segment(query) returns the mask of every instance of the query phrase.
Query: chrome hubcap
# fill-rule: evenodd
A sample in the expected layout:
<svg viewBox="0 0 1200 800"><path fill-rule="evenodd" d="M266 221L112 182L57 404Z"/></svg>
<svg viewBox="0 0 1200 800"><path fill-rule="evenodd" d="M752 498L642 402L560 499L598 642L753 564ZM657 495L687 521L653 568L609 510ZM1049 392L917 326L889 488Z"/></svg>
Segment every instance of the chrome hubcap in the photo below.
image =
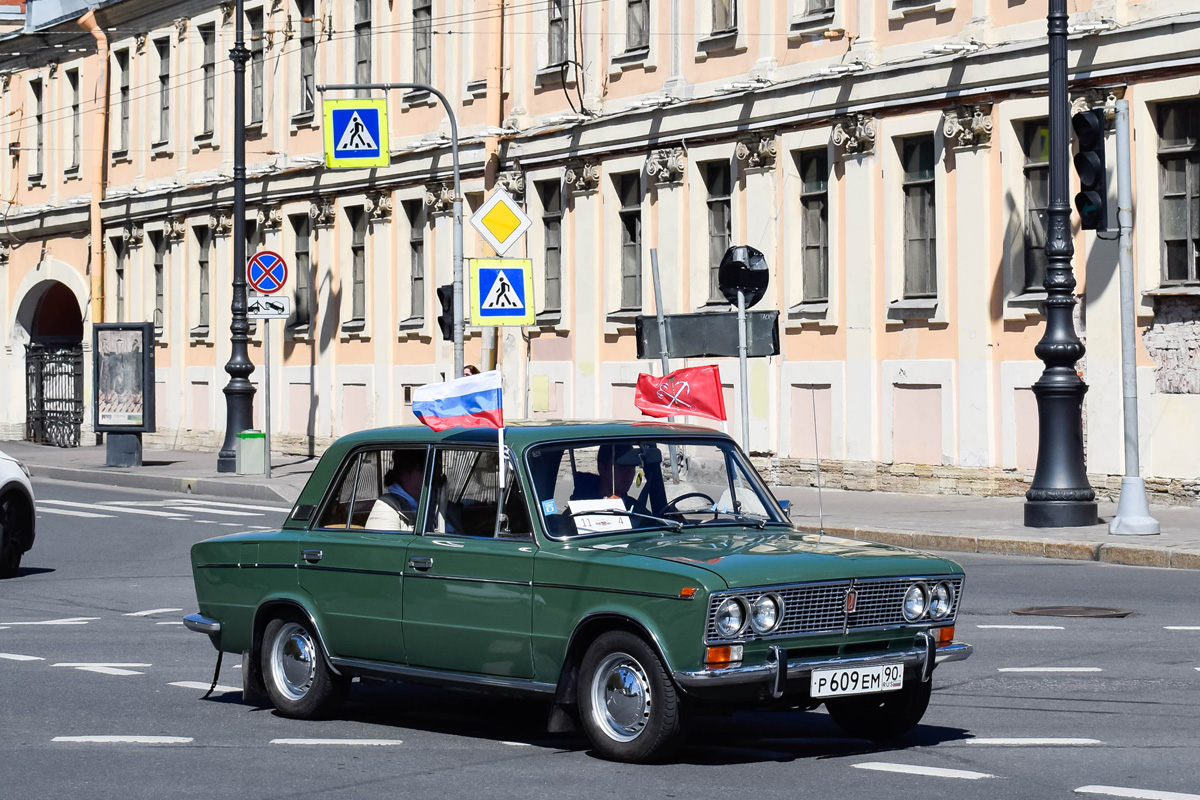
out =
<svg viewBox="0 0 1200 800"><path fill-rule="evenodd" d="M615 741L628 742L637 738L645 728L650 718L652 699L650 683L645 671L637 660L625 653L614 653L607 656L596 670L591 689L593 718L598 728Z"/></svg>
<svg viewBox="0 0 1200 800"><path fill-rule="evenodd" d="M316 646L309 632L298 623L286 623L277 634L272 645L270 664L273 680L279 691L291 700L300 700L307 694L312 685L316 670Z"/></svg>

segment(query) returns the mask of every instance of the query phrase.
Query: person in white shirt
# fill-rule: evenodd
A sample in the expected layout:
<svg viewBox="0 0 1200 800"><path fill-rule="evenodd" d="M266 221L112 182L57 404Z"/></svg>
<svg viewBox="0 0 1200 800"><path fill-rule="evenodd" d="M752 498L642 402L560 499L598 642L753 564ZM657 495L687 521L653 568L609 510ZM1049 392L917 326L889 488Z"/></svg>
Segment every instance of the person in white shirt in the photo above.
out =
<svg viewBox="0 0 1200 800"><path fill-rule="evenodd" d="M376 501L366 522L365 528L369 530L400 531L414 531L416 516L423 479L424 467L423 452L395 451L393 466L384 476L385 492Z"/></svg>

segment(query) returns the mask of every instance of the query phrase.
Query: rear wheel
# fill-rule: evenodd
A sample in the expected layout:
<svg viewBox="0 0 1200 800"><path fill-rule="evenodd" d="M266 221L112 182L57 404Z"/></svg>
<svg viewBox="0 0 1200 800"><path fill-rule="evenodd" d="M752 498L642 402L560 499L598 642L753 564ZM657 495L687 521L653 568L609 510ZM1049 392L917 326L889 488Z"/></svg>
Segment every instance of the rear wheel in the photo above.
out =
<svg viewBox="0 0 1200 800"><path fill-rule="evenodd" d="M264 631L261 656L262 673L268 695L275 708L284 716L301 719L316 719L326 716L340 705L349 687L349 679L334 674L328 666L319 642L309 622L299 617L290 615L276 618L269 622Z"/></svg>
<svg viewBox="0 0 1200 800"><path fill-rule="evenodd" d="M918 680L892 692L869 694L826 701L826 707L833 721L848 735L874 741L885 741L901 737L917 726L927 709L931 697L932 681L922 681Z"/></svg>
<svg viewBox="0 0 1200 800"><path fill-rule="evenodd" d="M582 660L580 672L579 701L583 727L594 747L607 758L627 762L645 762L664 757L679 745L681 730L680 698L658 655L642 638L624 631L611 631L600 636L590 645Z"/></svg>
<svg viewBox="0 0 1200 800"><path fill-rule="evenodd" d="M31 516L26 509L24 502L17 496L11 493L0 498L0 578L9 578L17 576L28 535L28 529L32 522Z"/></svg>

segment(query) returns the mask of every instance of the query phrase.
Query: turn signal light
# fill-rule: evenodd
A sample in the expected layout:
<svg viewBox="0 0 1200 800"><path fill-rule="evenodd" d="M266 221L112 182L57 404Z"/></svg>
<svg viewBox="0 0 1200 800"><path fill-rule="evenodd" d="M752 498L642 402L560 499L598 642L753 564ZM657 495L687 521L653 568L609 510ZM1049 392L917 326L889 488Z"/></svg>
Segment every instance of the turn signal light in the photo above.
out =
<svg viewBox="0 0 1200 800"><path fill-rule="evenodd" d="M693 599L697 591L697 587L686 587L680 590L679 597L682 599Z"/></svg>
<svg viewBox="0 0 1200 800"><path fill-rule="evenodd" d="M706 648L705 664L711 667L721 667L736 663L741 661L743 656L743 645L728 645L726 646L710 647Z"/></svg>
<svg viewBox="0 0 1200 800"><path fill-rule="evenodd" d="M950 626L937 629L937 646L940 647L948 645L953 641L955 630L954 626Z"/></svg>

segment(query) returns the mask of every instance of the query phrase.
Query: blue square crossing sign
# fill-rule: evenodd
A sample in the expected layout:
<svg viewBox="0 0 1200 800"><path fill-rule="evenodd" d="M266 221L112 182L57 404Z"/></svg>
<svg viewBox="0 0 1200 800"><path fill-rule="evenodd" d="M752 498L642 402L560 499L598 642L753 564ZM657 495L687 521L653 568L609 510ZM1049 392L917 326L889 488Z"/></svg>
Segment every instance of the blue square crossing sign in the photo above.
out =
<svg viewBox="0 0 1200 800"><path fill-rule="evenodd" d="M532 286L532 262L528 259L492 259L471 259L470 305L471 309L470 324L480 326L513 326L532 325L535 320Z"/></svg>
<svg viewBox="0 0 1200 800"><path fill-rule="evenodd" d="M326 100L323 105L326 166L332 168L357 168L389 165L387 108L385 98L374 99Z"/></svg>

